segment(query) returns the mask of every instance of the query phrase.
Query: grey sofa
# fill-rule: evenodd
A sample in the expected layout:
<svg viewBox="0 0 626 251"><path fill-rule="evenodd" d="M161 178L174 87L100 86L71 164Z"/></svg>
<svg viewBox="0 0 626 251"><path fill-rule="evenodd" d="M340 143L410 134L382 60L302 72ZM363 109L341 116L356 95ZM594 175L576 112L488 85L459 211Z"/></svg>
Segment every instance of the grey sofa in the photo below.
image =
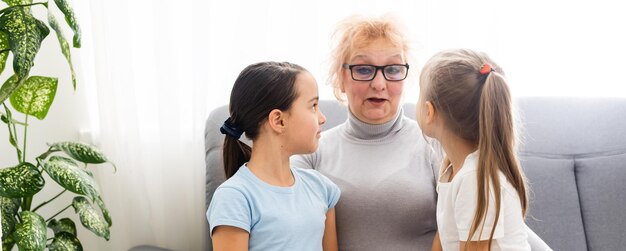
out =
<svg viewBox="0 0 626 251"><path fill-rule="evenodd" d="M520 147L520 159L530 185L530 208L527 224L555 250L626 250L626 99L619 98L529 97L516 99L522 143ZM219 128L228 115L227 106L222 106L212 112L206 122L205 133L206 167L206 210L216 188L224 181L221 146L224 138L219 132ZM323 100L319 106L328 119L322 129L328 129L345 121L347 116L345 107L335 101ZM404 113L409 117L414 118L415 108L413 104L405 104ZM207 224L206 236L209 237Z"/></svg>

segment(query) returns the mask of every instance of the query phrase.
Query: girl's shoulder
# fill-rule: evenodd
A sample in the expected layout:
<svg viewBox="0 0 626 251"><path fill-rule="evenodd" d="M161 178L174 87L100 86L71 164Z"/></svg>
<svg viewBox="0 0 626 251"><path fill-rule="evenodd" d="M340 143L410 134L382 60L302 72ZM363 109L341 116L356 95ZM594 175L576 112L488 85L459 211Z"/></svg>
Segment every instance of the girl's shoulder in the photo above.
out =
<svg viewBox="0 0 626 251"><path fill-rule="evenodd" d="M324 188L333 187L333 188L338 186L327 177L316 170L312 169L305 169L297 167L292 167L291 169L295 176L299 177L302 181L304 183L320 186Z"/></svg>
<svg viewBox="0 0 626 251"><path fill-rule="evenodd" d="M292 172L294 175L299 177L304 180L307 180L319 182L323 181L323 179L327 179L325 176L318 171L313 169L308 169L297 167L291 167Z"/></svg>
<svg viewBox="0 0 626 251"><path fill-rule="evenodd" d="M233 176L229 178L221 184L219 185L217 189L223 189L227 188L237 190L241 192L248 189L254 183L252 177L249 176L252 175L244 164Z"/></svg>

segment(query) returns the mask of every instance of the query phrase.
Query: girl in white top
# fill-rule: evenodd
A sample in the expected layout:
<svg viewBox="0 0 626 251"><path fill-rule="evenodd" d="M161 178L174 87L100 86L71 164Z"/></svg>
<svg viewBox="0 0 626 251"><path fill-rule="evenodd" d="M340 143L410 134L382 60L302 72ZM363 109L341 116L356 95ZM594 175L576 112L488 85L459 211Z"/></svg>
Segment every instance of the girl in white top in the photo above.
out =
<svg viewBox="0 0 626 251"><path fill-rule="evenodd" d="M432 250L530 250L524 223L524 218L528 205L525 180L514 150L515 137L510 94L503 72L486 54L469 50L451 50L438 53L427 62L420 76L420 96L417 106L417 120L425 135L437 139L445 152L444 162L441 169L438 182L437 221L438 231L433 242Z"/></svg>

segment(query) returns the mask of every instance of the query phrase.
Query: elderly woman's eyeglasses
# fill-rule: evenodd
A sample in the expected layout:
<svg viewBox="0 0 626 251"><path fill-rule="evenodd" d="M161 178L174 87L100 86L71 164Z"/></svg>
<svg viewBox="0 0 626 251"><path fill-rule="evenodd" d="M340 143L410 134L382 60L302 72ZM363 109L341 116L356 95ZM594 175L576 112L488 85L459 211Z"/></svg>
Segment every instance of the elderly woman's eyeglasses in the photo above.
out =
<svg viewBox="0 0 626 251"><path fill-rule="evenodd" d="M356 81L370 81L374 79L379 69L382 71L384 78L388 81L402 81L407 77L408 73L409 65L407 64L394 64L382 66L369 65L365 64L357 64L351 65L347 64L343 64L343 69L350 69L352 79Z"/></svg>

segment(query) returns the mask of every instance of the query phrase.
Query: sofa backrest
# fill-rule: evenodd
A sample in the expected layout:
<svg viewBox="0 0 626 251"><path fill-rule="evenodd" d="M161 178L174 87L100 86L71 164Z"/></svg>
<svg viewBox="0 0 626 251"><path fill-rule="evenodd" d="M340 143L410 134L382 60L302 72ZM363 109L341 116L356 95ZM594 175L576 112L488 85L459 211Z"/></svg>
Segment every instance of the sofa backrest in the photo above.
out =
<svg viewBox="0 0 626 251"><path fill-rule="evenodd" d="M555 250L621 250L626 244L626 214L622 208L626 208L626 178L626 105L626 99L617 98L528 97L515 99L520 121L519 125L521 138L520 151L520 160L528 179L530 190L530 208L526 223ZM205 134L206 166L206 210L216 188L225 180L224 175L221 149L224 137L219 133L219 128L228 117L228 106L223 106L214 110L206 121ZM322 130L334 127L347 119L346 107L332 100L320 100L320 108L327 118ZM414 104L406 103L403 108L406 116L414 119L415 113Z"/></svg>
<svg viewBox="0 0 626 251"><path fill-rule="evenodd" d="M623 250L626 245L626 194L622 191L626 191L626 98L533 97L517 99L521 124L522 143L520 149L521 163L527 176L531 190L530 213L526 223L555 250Z"/></svg>

